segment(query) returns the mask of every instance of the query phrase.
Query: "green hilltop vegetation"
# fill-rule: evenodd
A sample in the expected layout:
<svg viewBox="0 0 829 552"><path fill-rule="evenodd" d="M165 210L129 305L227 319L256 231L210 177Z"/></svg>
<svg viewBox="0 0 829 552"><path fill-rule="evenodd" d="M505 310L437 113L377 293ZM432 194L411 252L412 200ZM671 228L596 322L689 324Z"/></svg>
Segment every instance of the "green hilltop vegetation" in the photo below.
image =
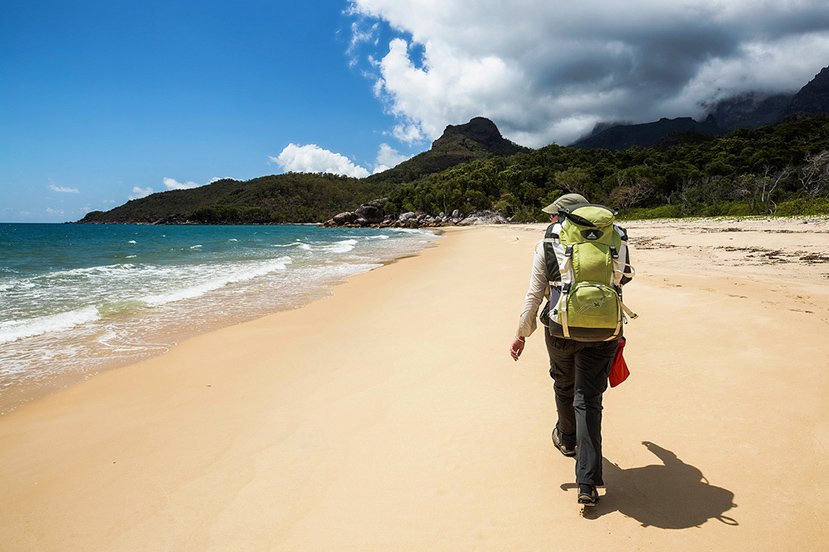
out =
<svg viewBox="0 0 829 552"><path fill-rule="evenodd" d="M218 224L256 224L309 223L322 221L347 208L389 194L393 186L380 182L368 182L348 177L326 174L286 173L288 174L266 176L246 181L225 179L197 188L156 193L141 199L132 200L123 205L106 212L94 211L87 214L79 223Z"/></svg>
<svg viewBox="0 0 829 552"><path fill-rule="evenodd" d="M459 209L463 213L493 208L516 221L537 221L545 217L538 209L567 191L581 193L594 202L605 204L619 210L622 216L630 218L770 214L829 214L829 117L806 117L752 130L740 130L721 137L686 136L672 137L664 142L672 145L650 148L631 147L621 151L567 147L552 145L507 157L492 156L460 165L397 188L391 194L386 211L421 211L433 214Z"/></svg>
<svg viewBox="0 0 829 552"><path fill-rule="evenodd" d="M133 201L107 212L91 212L80 223L197 223L214 224L322 222L335 214L381 198L386 215L418 210L433 215L459 210L463 215L482 210L497 210L518 223L542 220L539 208L565 192L579 192L594 202L617 208L623 218L639 218L767 214L788 215L829 214L829 118L824 116L794 118L775 125L715 137L692 134L670 136L654 147L642 148L635 146L619 151L550 145L533 151L504 140L490 121L478 117L466 125L450 126L429 150L385 172L359 179L328 175L288 173L245 181L223 180L195 189L164 192Z"/></svg>
<svg viewBox="0 0 829 552"><path fill-rule="evenodd" d="M503 138L493 122L483 117L477 117L463 125L449 125L428 151L421 153L389 170L367 177L367 181L397 183L411 183L425 176L440 172L463 163L492 156L507 157L517 153L530 153L531 149L517 145Z"/></svg>

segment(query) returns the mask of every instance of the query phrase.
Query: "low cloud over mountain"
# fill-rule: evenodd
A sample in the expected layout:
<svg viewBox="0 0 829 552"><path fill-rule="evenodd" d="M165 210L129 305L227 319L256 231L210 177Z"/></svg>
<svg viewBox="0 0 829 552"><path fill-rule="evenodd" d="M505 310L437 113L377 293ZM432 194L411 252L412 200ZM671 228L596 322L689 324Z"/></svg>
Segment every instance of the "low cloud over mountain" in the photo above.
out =
<svg viewBox="0 0 829 552"><path fill-rule="evenodd" d="M663 117L698 116L717 101L751 91L767 94L795 91L829 61L829 12L822 1L780 2L738 0L726 3L710 0L700 0L690 3L669 3L653 0L613 3L591 0L574 3L541 3L529 0L490 2L486 9L471 10L460 0L443 0L438 10L431 0L354 0L349 10L355 21L349 54L357 58L374 81L376 94L399 122L391 131L397 139L411 143L437 138L448 122L467 120L479 114L491 118L509 140L534 148L551 142L568 143L589 132L597 122L627 120L638 124Z"/></svg>

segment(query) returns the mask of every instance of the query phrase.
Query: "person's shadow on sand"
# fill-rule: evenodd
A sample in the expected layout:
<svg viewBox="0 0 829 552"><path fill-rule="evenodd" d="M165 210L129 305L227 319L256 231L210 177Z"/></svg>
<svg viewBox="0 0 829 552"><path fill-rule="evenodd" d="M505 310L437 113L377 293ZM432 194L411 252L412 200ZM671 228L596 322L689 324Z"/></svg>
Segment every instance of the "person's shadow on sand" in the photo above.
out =
<svg viewBox="0 0 829 552"><path fill-rule="evenodd" d="M723 514L737 505L733 503L734 494L729 490L711 485L698 468L684 463L672 452L646 440L642 444L662 461L663 465L650 465L643 467L623 469L604 458L603 463L604 479L610 492L603 496L597 506L586 510L586 517L594 518L616 511L635 519L643 525L669 529L679 529L702 525L710 519L716 519L728 525L738 525L737 521ZM574 488L573 484L561 485L563 489Z"/></svg>

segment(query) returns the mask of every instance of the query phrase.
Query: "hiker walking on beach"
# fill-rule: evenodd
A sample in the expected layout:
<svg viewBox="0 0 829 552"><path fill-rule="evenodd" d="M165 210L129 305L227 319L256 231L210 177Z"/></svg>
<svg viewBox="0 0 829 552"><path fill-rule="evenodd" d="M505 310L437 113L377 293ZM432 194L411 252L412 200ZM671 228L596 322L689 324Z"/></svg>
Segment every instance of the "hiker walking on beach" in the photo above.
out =
<svg viewBox="0 0 829 552"><path fill-rule="evenodd" d="M579 489L578 502L589 507L600 500L596 487L603 485L601 437L602 395L607 387L609 370L616 352L626 313L632 314L621 302L621 287L634 275L630 264L625 230L613 224L615 212L605 207L590 204L582 195L570 193L562 196L542 210L550 215L551 223L541 241L536 245L528 291L525 298L516 335L510 347L511 357L517 361L525 348L525 340L536 330L536 316L543 299L548 299L541 316L550 363L550 374L553 379L558 420L552 433L553 444L563 455L576 458L576 480Z"/></svg>

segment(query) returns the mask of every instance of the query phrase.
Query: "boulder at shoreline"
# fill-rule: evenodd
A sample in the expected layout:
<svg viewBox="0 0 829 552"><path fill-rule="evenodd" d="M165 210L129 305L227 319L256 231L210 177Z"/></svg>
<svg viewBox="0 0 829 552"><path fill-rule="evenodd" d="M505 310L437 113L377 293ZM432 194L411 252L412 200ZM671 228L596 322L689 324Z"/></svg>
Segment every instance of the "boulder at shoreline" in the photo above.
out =
<svg viewBox="0 0 829 552"><path fill-rule="evenodd" d="M441 213L435 216L420 212L405 212L398 215L386 215L378 201L361 205L357 210L339 213L323 223L324 227L386 227L409 228L452 226L465 226L489 224L504 224L510 221L498 212L486 210L474 212L468 215L461 215L457 209L450 214Z"/></svg>

